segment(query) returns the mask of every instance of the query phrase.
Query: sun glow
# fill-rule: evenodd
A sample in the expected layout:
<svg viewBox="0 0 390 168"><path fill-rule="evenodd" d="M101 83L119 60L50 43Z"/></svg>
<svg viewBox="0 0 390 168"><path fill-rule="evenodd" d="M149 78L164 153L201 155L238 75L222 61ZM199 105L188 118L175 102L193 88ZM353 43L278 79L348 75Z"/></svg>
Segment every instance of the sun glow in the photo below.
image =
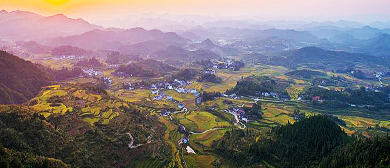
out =
<svg viewBox="0 0 390 168"><path fill-rule="evenodd" d="M71 0L44 0L49 4L59 6L59 5L63 5L69 2Z"/></svg>

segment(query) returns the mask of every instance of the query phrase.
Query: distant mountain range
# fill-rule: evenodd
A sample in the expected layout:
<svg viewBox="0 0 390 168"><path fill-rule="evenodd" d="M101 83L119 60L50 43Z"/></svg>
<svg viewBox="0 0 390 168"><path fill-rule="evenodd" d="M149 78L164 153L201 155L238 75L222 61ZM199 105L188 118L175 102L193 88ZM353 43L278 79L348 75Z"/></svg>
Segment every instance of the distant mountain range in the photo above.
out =
<svg viewBox="0 0 390 168"><path fill-rule="evenodd" d="M303 66L310 68L320 69L335 70L342 68L349 67L353 67L357 65L360 65L372 67L390 67L390 59L384 59L380 57L363 54L343 52L325 50L315 47L306 47L300 49L276 54L276 55L267 62L270 64L279 65L292 68Z"/></svg>
<svg viewBox="0 0 390 168"><path fill-rule="evenodd" d="M177 46L169 46L166 50L162 50L157 52L153 55L156 59L166 60L171 59L175 59L178 61L187 62L204 60L205 59L217 59L221 57L217 54L209 50L204 50L202 49L194 51L189 51Z"/></svg>
<svg viewBox="0 0 390 168"><path fill-rule="evenodd" d="M66 37L59 37L47 40L43 44L54 46L64 46L69 45L86 49L95 50L116 50L125 45L131 45L144 42L153 41L166 44L167 45L185 45L188 41L175 33L164 33L158 30L146 30L142 28L132 28L134 29L122 30L95 30L89 31L79 35L75 35Z"/></svg>
<svg viewBox="0 0 390 168"><path fill-rule="evenodd" d="M82 19L73 19L69 18L62 14L59 14L47 17L33 13L24 11L18 11L8 12L4 10L0 12L0 24L3 26L0 26L0 36L6 40L21 41L27 40L34 41L40 40L48 38L53 38L59 36L68 36L82 33L96 29L103 29L102 27L88 23L88 22Z"/></svg>
<svg viewBox="0 0 390 168"><path fill-rule="evenodd" d="M206 51L207 50L215 53L221 56L232 56L239 55L239 51L238 50L231 47L226 46L222 47L215 44L209 39L207 39L199 43L190 44L189 46L186 47L186 48L191 51L195 51L202 50Z"/></svg>

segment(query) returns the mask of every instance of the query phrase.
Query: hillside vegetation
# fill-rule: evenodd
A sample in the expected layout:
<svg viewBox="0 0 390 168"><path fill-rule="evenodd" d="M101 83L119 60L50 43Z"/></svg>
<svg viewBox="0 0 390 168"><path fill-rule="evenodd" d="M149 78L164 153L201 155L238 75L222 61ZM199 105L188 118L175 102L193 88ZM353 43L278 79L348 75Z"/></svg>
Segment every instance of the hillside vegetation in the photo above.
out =
<svg viewBox="0 0 390 168"><path fill-rule="evenodd" d="M4 51L0 51L0 104L8 104L23 103L32 98L37 94L38 94L42 87L45 86L50 85L52 78L38 68L32 63L19 58L15 56Z"/></svg>

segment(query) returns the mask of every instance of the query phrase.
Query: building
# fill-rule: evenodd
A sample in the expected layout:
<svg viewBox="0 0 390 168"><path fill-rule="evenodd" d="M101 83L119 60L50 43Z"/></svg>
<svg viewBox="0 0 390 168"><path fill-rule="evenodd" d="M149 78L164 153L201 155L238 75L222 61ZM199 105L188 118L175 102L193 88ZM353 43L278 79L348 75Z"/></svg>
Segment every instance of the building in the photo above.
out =
<svg viewBox="0 0 390 168"><path fill-rule="evenodd" d="M186 106L184 104L180 103L179 102L178 107L180 109L182 109Z"/></svg>
<svg viewBox="0 0 390 168"><path fill-rule="evenodd" d="M200 97L200 93L196 93L195 92L194 97Z"/></svg>
<svg viewBox="0 0 390 168"><path fill-rule="evenodd" d="M198 105L202 103L201 98L202 97L197 97L195 101L195 105Z"/></svg>
<svg viewBox="0 0 390 168"><path fill-rule="evenodd" d="M316 101L321 101L321 97L320 96L316 96L311 98L313 99L311 100Z"/></svg>
<svg viewBox="0 0 390 168"><path fill-rule="evenodd" d="M173 99L173 97L168 95L167 97L167 101L168 100L172 101Z"/></svg>
<svg viewBox="0 0 390 168"><path fill-rule="evenodd" d="M154 94L158 94L160 92L158 90L154 90L150 93Z"/></svg>
<svg viewBox="0 0 390 168"><path fill-rule="evenodd" d="M190 93L194 94L198 93L196 89L192 89L191 88Z"/></svg>
<svg viewBox="0 0 390 168"><path fill-rule="evenodd" d="M155 100L161 100L165 97L161 95L157 95L159 96L155 96L154 99Z"/></svg>
<svg viewBox="0 0 390 168"><path fill-rule="evenodd" d="M179 93L186 93L184 89L182 88L178 88L175 90Z"/></svg>
<svg viewBox="0 0 390 168"><path fill-rule="evenodd" d="M181 132L182 134L186 133L186 129L185 126L181 125L179 126L180 130L180 134Z"/></svg>

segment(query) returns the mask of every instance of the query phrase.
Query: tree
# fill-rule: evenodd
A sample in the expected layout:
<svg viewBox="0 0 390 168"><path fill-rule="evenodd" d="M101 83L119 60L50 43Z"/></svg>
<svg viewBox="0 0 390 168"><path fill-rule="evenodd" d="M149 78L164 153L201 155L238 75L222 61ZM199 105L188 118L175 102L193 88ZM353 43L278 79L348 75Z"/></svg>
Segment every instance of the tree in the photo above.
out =
<svg viewBox="0 0 390 168"><path fill-rule="evenodd" d="M262 102L258 101L257 102L253 104L251 110L250 109L250 114L256 116L260 119L262 118L262 114L263 114L261 110L261 103Z"/></svg>

